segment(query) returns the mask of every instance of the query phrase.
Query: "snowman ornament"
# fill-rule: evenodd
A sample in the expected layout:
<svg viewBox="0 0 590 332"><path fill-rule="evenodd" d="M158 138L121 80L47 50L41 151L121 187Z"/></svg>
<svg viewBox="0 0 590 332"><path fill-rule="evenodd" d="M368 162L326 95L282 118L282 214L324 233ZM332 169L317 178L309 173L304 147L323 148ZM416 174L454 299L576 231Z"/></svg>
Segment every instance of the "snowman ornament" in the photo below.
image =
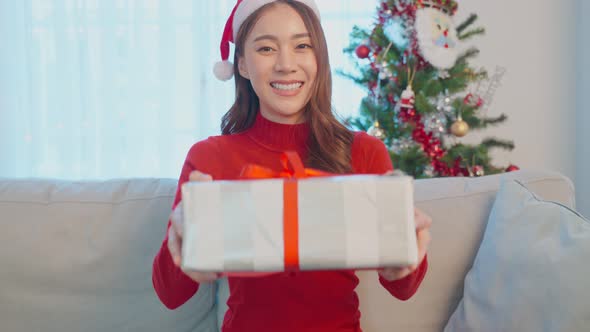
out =
<svg viewBox="0 0 590 332"><path fill-rule="evenodd" d="M416 12L415 27L418 44L420 52L423 58L436 68L442 71L446 71L454 66L458 56L458 52L459 42L454 22L452 16L452 9L435 1L425 1L419 1L420 5Z"/></svg>

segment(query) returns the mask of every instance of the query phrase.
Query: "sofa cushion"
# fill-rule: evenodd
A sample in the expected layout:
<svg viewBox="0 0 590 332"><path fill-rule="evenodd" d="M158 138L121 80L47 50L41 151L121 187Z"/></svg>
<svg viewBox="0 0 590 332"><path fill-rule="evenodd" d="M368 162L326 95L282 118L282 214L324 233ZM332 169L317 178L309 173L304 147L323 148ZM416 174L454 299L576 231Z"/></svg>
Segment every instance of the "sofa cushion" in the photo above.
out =
<svg viewBox="0 0 590 332"><path fill-rule="evenodd" d="M463 298L444 331L578 331L587 330L590 319L590 309L587 305L590 294L589 269L586 264L590 258L590 222L574 211L558 203L541 200L519 183L515 181L507 181L502 185L495 202L484 235L473 266L466 277Z"/></svg>
<svg viewBox="0 0 590 332"><path fill-rule="evenodd" d="M217 330L215 315L215 285L204 285L188 303L174 311L169 311L159 301L153 289L151 278L152 261L163 240L168 216L176 188L176 180L152 179L118 180L99 182L78 182L43 180L12 180L0 179L0 282L0 330L15 332L45 331L50 332L91 331L195 331L212 332Z"/></svg>

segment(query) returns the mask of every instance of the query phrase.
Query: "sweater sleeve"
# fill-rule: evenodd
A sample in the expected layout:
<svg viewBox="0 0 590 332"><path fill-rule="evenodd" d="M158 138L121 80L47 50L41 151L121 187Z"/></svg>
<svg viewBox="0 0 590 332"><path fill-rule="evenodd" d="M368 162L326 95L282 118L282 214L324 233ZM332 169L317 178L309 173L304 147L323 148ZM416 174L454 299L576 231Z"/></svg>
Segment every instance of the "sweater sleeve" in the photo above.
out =
<svg viewBox="0 0 590 332"><path fill-rule="evenodd" d="M152 276L152 281L154 289L161 302L169 309L176 309L190 299L198 290L199 284L191 279L178 267L174 263L168 248L168 231L172 222L168 220L165 236L161 246L153 261ZM184 163L178 183L176 194L172 209L176 207L181 200L181 188L184 183L188 181L190 173L194 170L198 170L210 174L210 166L203 162L207 155L207 145L204 141L196 144L191 148Z"/></svg>
<svg viewBox="0 0 590 332"><path fill-rule="evenodd" d="M409 299L415 294L423 280L427 270L428 263L426 255L416 270L404 278L393 281L388 281L379 275L379 281L383 287L389 291L393 296L400 300L404 301Z"/></svg>
<svg viewBox="0 0 590 332"><path fill-rule="evenodd" d="M369 174L383 174L393 169L392 162L386 147L379 139L370 136L365 133L358 133L353 143L352 154L353 161L361 159L355 172ZM416 292L425 276L428 264L426 255L423 260L415 271L409 275L401 279L393 281L388 281L379 275L379 280L382 286L386 289L395 297L401 300L406 300L412 297Z"/></svg>

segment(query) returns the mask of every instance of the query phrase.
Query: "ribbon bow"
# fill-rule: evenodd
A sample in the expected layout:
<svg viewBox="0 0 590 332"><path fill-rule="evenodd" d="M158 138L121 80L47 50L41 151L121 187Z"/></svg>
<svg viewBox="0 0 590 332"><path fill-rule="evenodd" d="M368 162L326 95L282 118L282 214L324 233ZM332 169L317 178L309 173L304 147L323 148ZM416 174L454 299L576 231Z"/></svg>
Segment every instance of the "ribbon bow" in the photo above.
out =
<svg viewBox="0 0 590 332"><path fill-rule="evenodd" d="M299 238L298 215L298 179L321 176L331 176L332 174L315 169L309 168L304 168L303 164L298 154L292 151L286 151L281 156L281 163L283 170L279 172L274 171L268 168L255 164L248 164L242 170L239 178L246 179L255 179L284 178L283 189L283 229L284 251L284 262L285 270L299 270Z"/></svg>
<svg viewBox="0 0 590 332"><path fill-rule="evenodd" d="M260 179L277 178L300 179L311 177L324 176L331 176L332 174L311 168L304 168L303 163L297 153L292 151L287 151L282 153L280 162L283 168L280 172L277 172L257 164L249 164L244 167L240 175L240 178L245 179Z"/></svg>

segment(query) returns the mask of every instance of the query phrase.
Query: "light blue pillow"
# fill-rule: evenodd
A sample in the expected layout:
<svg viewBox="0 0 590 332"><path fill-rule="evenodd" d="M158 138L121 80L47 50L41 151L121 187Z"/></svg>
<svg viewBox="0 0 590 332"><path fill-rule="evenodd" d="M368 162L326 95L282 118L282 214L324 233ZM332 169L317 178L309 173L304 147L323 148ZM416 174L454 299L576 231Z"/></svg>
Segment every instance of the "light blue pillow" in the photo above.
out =
<svg viewBox="0 0 590 332"><path fill-rule="evenodd" d="M539 199L518 182L510 181L502 184L491 212L482 242L472 268L465 278L463 298L443 331L472 331L485 332L490 331L547 332L590 331L590 222L579 214L560 204Z"/></svg>

